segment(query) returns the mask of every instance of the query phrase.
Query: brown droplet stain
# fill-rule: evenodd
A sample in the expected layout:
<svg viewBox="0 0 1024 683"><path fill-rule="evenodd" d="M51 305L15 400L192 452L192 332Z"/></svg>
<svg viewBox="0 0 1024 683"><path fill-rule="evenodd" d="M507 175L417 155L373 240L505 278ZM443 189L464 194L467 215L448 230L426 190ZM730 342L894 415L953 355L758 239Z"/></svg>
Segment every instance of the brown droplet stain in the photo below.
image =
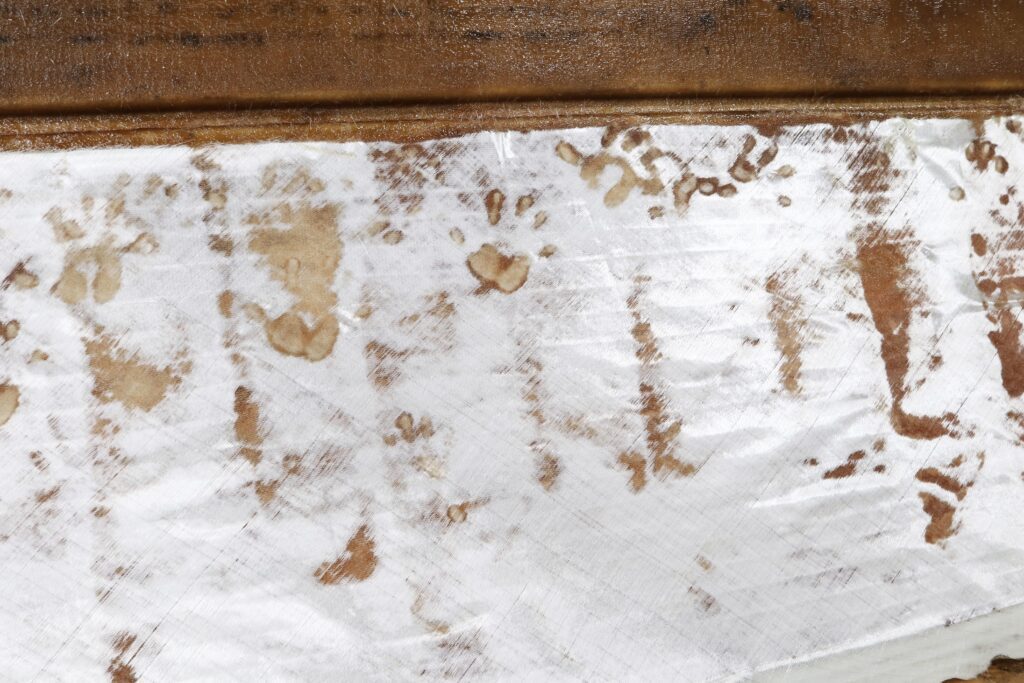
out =
<svg viewBox="0 0 1024 683"><path fill-rule="evenodd" d="M277 211L280 222L290 226L285 229L269 227L271 220L267 216L255 222L261 226L253 232L249 243L250 249L262 256L270 268L271 276L298 300L289 311L265 323L267 339L273 348L283 355L302 357L314 362L322 360L332 353L339 331L338 321L332 312L338 300L333 291L334 277L341 259L342 245L337 228L338 209L335 205L313 206L302 204L296 210L285 204ZM311 317L311 326L302 318L303 314Z"/></svg>
<svg viewBox="0 0 1024 683"><path fill-rule="evenodd" d="M258 465L262 458L262 451L263 437L260 431L260 413L258 404L254 401L251 390L244 386L240 386L235 389L234 400L234 409L235 415L234 430L237 440L242 444L239 453L254 466Z"/></svg>
<svg viewBox="0 0 1024 683"><path fill-rule="evenodd" d="M188 370L187 366L177 370L170 366L160 368L141 361L137 352L129 354L117 347L116 340L102 335L84 343L94 381L93 395L103 403L116 401L129 409L137 409L148 412L165 399L167 392L181 383L180 372Z"/></svg>
<svg viewBox="0 0 1024 683"><path fill-rule="evenodd" d="M823 479L837 479L849 477L856 473L857 463L866 456L865 450L857 450L849 455L845 463L827 471L823 475Z"/></svg>
<svg viewBox="0 0 1024 683"><path fill-rule="evenodd" d="M972 163L979 172L983 172L987 170L989 163L995 159L997 147L994 143L979 136L965 148L965 158Z"/></svg>
<svg viewBox="0 0 1024 683"><path fill-rule="evenodd" d="M389 245L398 245L404 238L404 233L400 230L389 230L383 234L382 241Z"/></svg>
<svg viewBox="0 0 1024 683"><path fill-rule="evenodd" d="M773 161L779 149L774 143L762 151L758 158L756 164L749 160L749 156L755 149L757 142L754 136L748 134L744 138L742 149L729 170L730 176L738 182L746 183L756 179L764 168Z"/></svg>
<svg viewBox="0 0 1024 683"><path fill-rule="evenodd" d="M659 206L653 206L648 209L648 214L650 219L654 220L662 218L666 214L663 208Z"/></svg>
<svg viewBox="0 0 1024 683"><path fill-rule="evenodd" d="M460 245L464 244L465 240L464 235L460 229L456 228L452 228L449 233L450 237L455 244Z"/></svg>
<svg viewBox="0 0 1024 683"><path fill-rule="evenodd" d="M631 451L618 454L617 462L631 472L629 484L634 493L640 492L646 485L646 462L643 456L637 453Z"/></svg>
<svg viewBox="0 0 1024 683"><path fill-rule="evenodd" d="M532 195L523 195L518 198L516 203L515 212L517 217L523 216L529 209L533 207L535 200Z"/></svg>
<svg viewBox="0 0 1024 683"><path fill-rule="evenodd" d="M491 244L484 244L480 249L469 256L466 262L470 271L481 284L480 292L484 292L495 289L505 294L511 294L524 285L528 277L530 265L530 260L528 256L522 255L509 256L502 253Z"/></svg>
<svg viewBox="0 0 1024 683"><path fill-rule="evenodd" d="M20 332L20 323L16 320L12 320L5 323L0 323L0 337L6 342L12 341L17 337Z"/></svg>
<svg viewBox="0 0 1024 683"><path fill-rule="evenodd" d="M45 361L49 359L49 355L40 349L36 349L31 354L28 363L36 363Z"/></svg>
<svg viewBox="0 0 1024 683"><path fill-rule="evenodd" d="M234 294L230 291L226 290L219 293L217 300L218 310L223 318L230 318L232 314L234 302Z"/></svg>
<svg viewBox="0 0 1024 683"><path fill-rule="evenodd" d="M254 483L254 489L260 504L266 506L273 502L276 497L281 484L281 480L273 480L269 481L261 480Z"/></svg>
<svg viewBox="0 0 1024 683"><path fill-rule="evenodd" d="M549 244L544 246L538 253L538 256L542 258L549 258L554 255L557 251L557 247Z"/></svg>
<svg viewBox="0 0 1024 683"><path fill-rule="evenodd" d="M228 257L232 256L235 247L234 242L230 235L226 234L215 234L208 237L208 248L212 251Z"/></svg>
<svg viewBox="0 0 1024 683"><path fill-rule="evenodd" d="M963 188L959 186L955 186L949 190L948 194L950 199L954 201L961 201L965 198L966 194Z"/></svg>
<svg viewBox="0 0 1024 683"><path fill-rule="evenodd" d="M503 209L505 200L505 195L499 189L492 189L486 195L484 201L487 212L489 223L493 226L499 223Z"/></svg>
<svg viewBox="0 0 1024 683"><path fill-rule="evenodd" d="M663 154L654 148L643 155L640 160L648 174L648 178L639 176L628 159L603 151L587 156L583 155L570 143L561 140L556 146L556 154L562 160L580 168L580 176L593 190L599 187L599 179L608 167L618 168L621 174L618 181L604 194L604 203L609 209L623 204L634 189L639 188L643 195L658 195L665 187L653 162Z"/></svg>
<svg viewBox="0 0 1024 683"><path fill-rule="evenodd" d="M784 178L790 178L796 173L796 169L792 165L786 164L779 167L775 172L779 177Z"/></svg>
<svg viewBox="0 0 1024 683"><path fill-rule="evenodd" d="M909 415L903 410L902 403L907 393L906 380L909 373L910 338L909 331L912 314L922 303L923 298L911 285L915 276L909 265L907 249L915 245L908 232L894 234L885 232L881 227L874 227L859 239L857 255L858 270L865 298L876 329L882 337L881 352L892 398L891 422L897 434L914 439L932 439L952 434L945 424L955 420L955 416L947 414L942 417Z"/></svg>
<svg viewBox="0 0 1024 683"><path fill-rule="evenodd" d="M408 443L412 443L418 439L427 439L434 435L435 431L432 422L429 417L421 417L418 426L410 412L402 412L395 420L394 425L398 429L402 439Z"/></svg>
<svg viewBox="0 0 1024 683"><path fill-rule="evenodd" d="M4 279L0 288L5 290L12 286L20 290L26 290L35 288L39 283L39 279L37 275L27 269L26 262L19 262Z"/></svg>
<svg viewBox="0 0 1024 683"><path fill-rule="evenodd" d="M974 232L971 236L971 245L976 256L985 256L988 251L988 247L987 242L983 235Z"/></svg>
<svg viewBox="0 0 1024 683"><path fill-rule="evenodd" d="M533 229L537 230L544 226L548 219L548 214L543 211L538 211L535 215L533 223Z"/></svg>
<svg viewBox="0 0 1024 683"><path fill-rule="evenodd" d="M41 505L55 499L59 494L61 490L61 486L56 486L36 493L35 497L36 503Z"/></svg>
<svg viewBox="0 0 1024 683"><path fill-rule="evenodd" d="M791 206L792 202L791 198L785 195L780 195L777 200L778 204L783 207L787 207Z"/></svg>
<svg viewBox="0 0 1024 683"><path fill-rule="evenodd" d="M346 555L331 562L325 562L314 572L314 576L324 585L334 585L344 581L364 581L372 575L376 568L378 561L375 551L376 545L367 525L362 525L348 541L346 547Z"/></svg>
<svg viewBox="0 0 1024 683"><path fill-rule="evenodd" d="M213 184L208 178L203 178L199 183L199 188L205 201L210 204L211 208L215 211L223 210L226 206L228 197L228 187L225 181L219 181Z"/></svg>
<svg viewBox="0 0 1024 683"><path fill-rule="evenodd" d="M794 275L794 271L777 271L766 280L765 288L771 299L769 318L775 333L775 345L782 358L779 370L783 386L789 394L798 395L801 391L801 379L803 340L803 330L807 321L797 289L788 285Z"/></svg>

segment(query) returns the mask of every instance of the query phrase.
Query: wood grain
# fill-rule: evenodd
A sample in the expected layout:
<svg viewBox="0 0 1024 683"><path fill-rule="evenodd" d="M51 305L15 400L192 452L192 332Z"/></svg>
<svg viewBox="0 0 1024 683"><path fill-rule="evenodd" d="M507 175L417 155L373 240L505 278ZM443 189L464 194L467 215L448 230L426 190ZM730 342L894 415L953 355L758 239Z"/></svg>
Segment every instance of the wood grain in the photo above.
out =
<svg viewBox="0 0 1024 683"><path fill-rule="evenodd" d="M409 103L560 98L787 95L901 95L939 93L1018 93L1024 91L1024 53L1017 42L1024 29L1024 4L1018 0L864 1L771 0L521 0L516 2L439 0L260 0L217 2L202 0L7 0L0 3L0 113L45 113L369 103Z"/></svg>
<svg viewBox="0 0 1024 683"><path fill-rule="evenodd" d="M1014 96L986 96L978 97L926 97L835 99L813 98L755 98L596 100L390 106L340 107L107 114L0 117L0 150L22 151L90 147L260 142L276 140L311 141L381 141L410 142L453 137L481 131L521 131L594 126L617 126L669 124L754 125L766 130L779 126L819 122L845 124L896 117L913 118L963 118L977 121L1024 111L1024 99Z"/></svg>

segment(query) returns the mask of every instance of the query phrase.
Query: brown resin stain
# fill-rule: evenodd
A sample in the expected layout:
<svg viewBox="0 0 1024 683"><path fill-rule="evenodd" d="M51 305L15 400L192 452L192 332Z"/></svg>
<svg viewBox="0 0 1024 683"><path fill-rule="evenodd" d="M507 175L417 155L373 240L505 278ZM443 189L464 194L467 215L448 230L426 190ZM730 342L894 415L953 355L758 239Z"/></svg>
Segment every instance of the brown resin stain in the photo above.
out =
<svg viewBox="0 0 1024 683"><path fill-rule="evenodd" d="M645 487L647 482L646 471L646 462L643 456L637 453L631 451L618 454L617 462L631 472L629 483L631 489L636 493L642 491Z"/></svg>
<svg viewBox="0 0 1024 683"><path fill-rule="evenodd" d="M487 213L489 223L493 226L498 224L501 218L502 213L505 201L505 195L499 189L493 189L486 194L484 201Z"/></svg>
<svg viewBox="0 0 1024 683"><path fill-rule="evenodd" d="M857 463L865 457L866 453L862 450L858 450L849 455L845 463L825 472L822 479L836 479L845 478L853 475L856 471Z"/></svg>
<svg viewBox="0 0 1024 683"><path fill-rule="evenodd" d="M28 270L25 262L20 262L9 273L0 284L0 289L5 290L12 286L20 290L25 290L32 289L38 286L39 282L38 276L34 273Z"/></svg>
<svg viewBox="0 0 1024 683"><path fill-rule="evenodd" d="M93 299L96 303L106 303L116 295L121 285L121 265L119 253L109 240L100 245L70 252L65 262L64 268L57 282L50 291L67 304L77 304L84 300L91 288ZM86 274L86 266L96 268L90 283Z"/></svg>
<svg viewBox="0 0 1024 683"><path fill-rule="evenodd" d="M209 237L208 242L208 246L210 250L228 257L232 257L234 250L234 243L231 237L225 234L216 234Z"/></svg>
<svg viewBox="0 0 1024 683"><path fill-rule="evenodd" d="M385 213L389 213L395 205L408 214L419 212L429 183L443 184L445 180L444 159L462 150L461 145L449 142L439 142L428 145L408 144L391 147L377 147L370 152L370 158L375 164L375 178L383 188L383 192L376 202Z"/></svg>
<svg viewBox="0 0 1024 683"><path fill-rule="evenodd" d="M955 507L945 502L933 495L925 492L919 492L919 496L922 501L924 511L931 519L925 530L925 541L930 544L937 544L954 535L959 529L959 524L954 526Z"/></svg>
<svg viewBox="0 0 1024 683"><path fill-rule="evenodd" d="M12 320L5 323L0 323L0 337L6 342L12 341L17 337L20 332L20 323L16 320Z"/></svg>
<svg viewBox="0 0 1024 683"><path fill-rule="evenodd" d="M267 481L261 480L254 483L254 489L257 497L260 503L265 506L270 504L275 498L281 484L280 480Z"/></svg>
<svg viewBox="0 0 1024 683"><path fill-rule="evenodd" d="M801 392L800 376L802 365L801 355L803 348L802 337L806 319L801 302L795 289L787 286L788 279L792 277L794 273L778 271L766 280L765 289L771 297L771 305L769 311L769 318L775 333L775 344L782 358L780 373L783 386L788 393L796 395Z"/></svg>
<svg viewBox="0 0 1024 683"><path fill-rule="evenodd" d="M3 382L0 386L0 427L4 426L11 418L17 409L20 403L20 391L17 386Z"/></svg>
<svg viewBox="0 0 1024 683"><path fill-rule="evenodd" d="M848 160L848 166L852 174L852 182L851 189L855 196L853 207L862 209L871 215L881 215L889 205L888 195L892 187L893 180L900 176L900 172L893 167L890 156L875 143L869 142L859 148L855 155Z"/></svg>
<svg viewBox="0 0 1024 683"><path fill-rule="evenodd" d="M372 575L376 568L378 561L375 551L375 543L366 524L358 528L346 544L346 555L331 562L325 562L314 572L314 576L324 585L334 585L344 581L364 581Z"/></svg>
<svg viewBox="0 0 1024 683"><path fill-rule="evenodd" d="M260 431L260 415L259 406L253 399L251 390L244 386L240 386L235 389L234 400L234 410L235 414L234 429L235 435L241 446L239 454L247 460L254 466L258 465L262 458L263 436Z"/></svg>
<svg viewBox="0 0 1024 683"><path fill-rule="evenodd" d="M532 208L535 202L535 198L531 195L523 195L517 199L515 207L515 213L517 217L521 217L531 208Z"/></svg>
<svg viewBox="0 0 1024 683"><path fill-rule="evenodd" d="M513 293L523 286L527 280L530 266L530 260L528 256L520 254L513 256L509 256L502 253L491 244L484 244L480 249L469 256L466 262L471 273L481 283L480 292L496 290L508 295Z"/></svg>
<svg viewBox="0 0 1024 683"><path fill-rule="evenodd" d="M965 149L965 156L968 161L972 163L978 172L986 172L991 162L997 172L1001 174L1005 174L1009 167L1007 160L1003 157L997 154L997 145L986 139L979 137L972 141Z"/></svg>
<svg viewBox="0 0 1024 683"><path fill-rule="evenodd" d="M111 678L111 683L136 683L139 678L130 663L132 658L126 658L128 651L137 640L137 636L127 633L120 633L114 641L114 650L115 654L108 666L107 671Z"/></svg>
<svg viewBox="0 0 1024 683"><path fill-rule="evenodd" d="M1024 344L1022 344L1021 337L1024 327L1019 319L1020 312L1016 315L1008 306L996 306L989 314L989 319L996 325L996 329L989 332L988 337L996 351L1001 364L1001 378L1004 387L1009 396L1017 398L1024 394Z"/></svg>
<svg viewBox="0 0 1024 683"><path fill-rule="evenodd" d="M989 667L976 677L969 679L953 678L947 679L942 683L1024 683L1024 658L1016 659L1003 656L997 656L991 660Z"/></svg>
<svg viewBox="0 0 1024 683"><path fill-rule="evenodd" d="M985 458L984 452L979 452L975 458L977 467L972 478L966 481L952 473L962 469L968 460L963 455L959 455L942 468L930 467L922 468L915 474L917 481L935 486L953 495L958 502L963 501L984 464ZM927 492L918 492L923 503L924 511L931 519L925 531L925 541L932 544L939 543L956 534L960 527L958 523L954 525L956 509L955 505Z"/></svg>
<svg viewBox="0 0 1024 683"><path fill-rule="evenodd" d="M84 343L94 381L93 395L105 404L116 400L128 409L138 409L148 412L165 399L168 390L181 384L181 371L188 371L187 367L177 370L169 365L162 368L141 361L137 352L130 354L117 347L116 340L102 335Z"/></svg>
<svg viewBox="0 0 1024 683"><path fill-rule="evenodd" d="M636 129L624 131L609 129L602 139L603 150L591 155L583 155L570 143L562 141L557 144L555 150L557 156L563 161L579 168L581 178L593 189L599 189L600 179L607 168L619 170L619 179L605 192L603 200L606 207L613 208L625 202L635 188L645 195L659 195L665 188L654 161L666 155L654 146L648 148L638 160L644 176L640 174L627 157L614 154L606 150L618 140L623 152L630 152L641 144L650 143L650 134Z"/></svg>
<svg viewBox="0 0 1024 683"><path fill-rule="evenodd" d="M764 150L758 157L756 162L752 162L749 157L756 147L757 142L754 136L747 134L744 139L742 150L729 170L730 176L738 182L745 183L755 180L764 168L773 161L778 151L777 146L773 144Z"/></svg>
<svg viewBox="0 0 1024 683"><path fill-rule="evenodd" d="M70 241L84 237L85 233L79 224L75 220L66 218L62 210L56 207L49 210L44 216L45 220L51 225L55 237L58 242Z"/></svg>
<svg viewBox="0 0 1024 683"><path fill-rule="evenodd" d="M284 314L264 322L267 338L272 347L283 355L302 357L314 362L322 360L332 353L339 331L338 321L332 312L338 301L333 291L334 277L342 256L342 244L337 228L338 208L333 205L313 206L303 203L296 209L284 204L278 209L276 219L289 227L282 229L271 227L271 217L264 217L255 221L259 227L251 234L249 248L261 256L270 269L272 278L283 284L284 288L296 298L296 303Z"/></svg>
<svg viewBox="0 0 1024 683"><path fill-rule="evenodd" d="M558 458L548 453L544 453L540 458L538 462L535 476L539 484L547 491L552 490L556 484L561 473L561 466Z"/></svg>
<svg viewBox="0 0 1024 683"><path fill-rule="evenodd" d="M399 437L404 441L411 444L420 439L428 439L436 433L432 422L429 417L421 417L418 423L409 412L401 412L393 423L398 430L398 435L390 434L383 437L386 444L390 446L396 445Z"/></svg>
<svg viewBox="0 0 1024 683"><path fill-rule="evenodd" d="M871 313L875 327L881 336L881 355L885 368L892 400L891 423L897 433L908 438L929 440L947 435L954 436L946 424L955 421L955 416L948 414L941 417L909 415L903 409L902 404L907 392L906 382L909 371L910 338L909 331L912 315L923 302L923 298L912 284L915 276L908 263L907 249L917 244L910 239L909 233L888 233L878 227L874 227L858 241L857 264L865 299Z"/></svg>
<svg viewBox="0 0 1024 683"><path fill-rule="evenodd" d="M635 343L635 355L639 363L639 414L643 421L647 447L652 459L651 466L653 473L663 478L669 475L690 476L697 470L692 464L681 461L674 453L675 443L681 430L682 420L672 418L666 398L657 387L660 382L658 369L662 356L650 323L644 319L640 301L649 278L638 275L635 279L636 288L626 303L634 322L631 333Z"/></svg>
<svg viewBox="0 0 1024 683"><path fill-rule="evenodd" d="M384 389L390 386L400 376L399 363L410 356L412 352L397 349L383 343L375 341L369 341L364 348L364 357L370 365L369 374L376 388Z"/></svg>

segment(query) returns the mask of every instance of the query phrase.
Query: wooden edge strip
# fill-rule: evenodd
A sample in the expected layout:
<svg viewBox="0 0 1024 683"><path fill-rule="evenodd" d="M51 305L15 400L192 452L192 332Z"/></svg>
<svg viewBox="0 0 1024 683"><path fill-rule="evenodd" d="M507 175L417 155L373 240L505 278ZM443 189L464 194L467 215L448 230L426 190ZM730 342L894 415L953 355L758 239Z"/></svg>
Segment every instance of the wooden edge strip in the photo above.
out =
<svg viewBox="0 0 1024 683"><path fill-rule="evenodd" d="M0 117L0 151L35 151L103 147L232 144L273 141L380 141L409 142L456 137L482 131L519 131L616 125L698 124L713 125L751 125L762 128L818 123L845 124L890 118L964 118L972 121L1024 112L1024 96L1002 96L837 99L769 98L550 101L377 107L351 107L170 112L162 113Z"/></svg>

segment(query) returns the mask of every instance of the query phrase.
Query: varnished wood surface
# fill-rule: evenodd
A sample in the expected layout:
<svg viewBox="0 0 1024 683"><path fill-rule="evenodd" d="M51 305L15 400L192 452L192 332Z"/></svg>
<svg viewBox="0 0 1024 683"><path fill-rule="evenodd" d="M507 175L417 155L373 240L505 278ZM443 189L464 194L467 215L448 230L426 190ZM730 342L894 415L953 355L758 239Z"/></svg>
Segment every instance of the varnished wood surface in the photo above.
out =
<svg viewBox="0 0 1024 683"><path fill-rule="evenodd" d="M1005 93L1024 92L1024 53L1018 42L1024 31L1024 4L1018 0L720 0L534 0L461 2L457 0L230 0L6 0L0 3L0 113L11 114L339 104L497 101L514 99L694 96Z"/></svg>
<svg viewBox="0 0 1024 683"><path fill-rule="evenodd" d="M778 98L768 99L729 99L587 100L571 102L517 102L482 104L272 109L262 110L0 117L0 150L39 150L88 147L259 142L275 140L376 141L410 142L450 137L481 131L520 131L607 125L678 124L755 125L767 130L777 126L816 122L844 124L895 117L916 118L962 118L977 120L1024 111L1024 99L1014 96L985 96L981 97L950 97L843 99Z"/></svg>

